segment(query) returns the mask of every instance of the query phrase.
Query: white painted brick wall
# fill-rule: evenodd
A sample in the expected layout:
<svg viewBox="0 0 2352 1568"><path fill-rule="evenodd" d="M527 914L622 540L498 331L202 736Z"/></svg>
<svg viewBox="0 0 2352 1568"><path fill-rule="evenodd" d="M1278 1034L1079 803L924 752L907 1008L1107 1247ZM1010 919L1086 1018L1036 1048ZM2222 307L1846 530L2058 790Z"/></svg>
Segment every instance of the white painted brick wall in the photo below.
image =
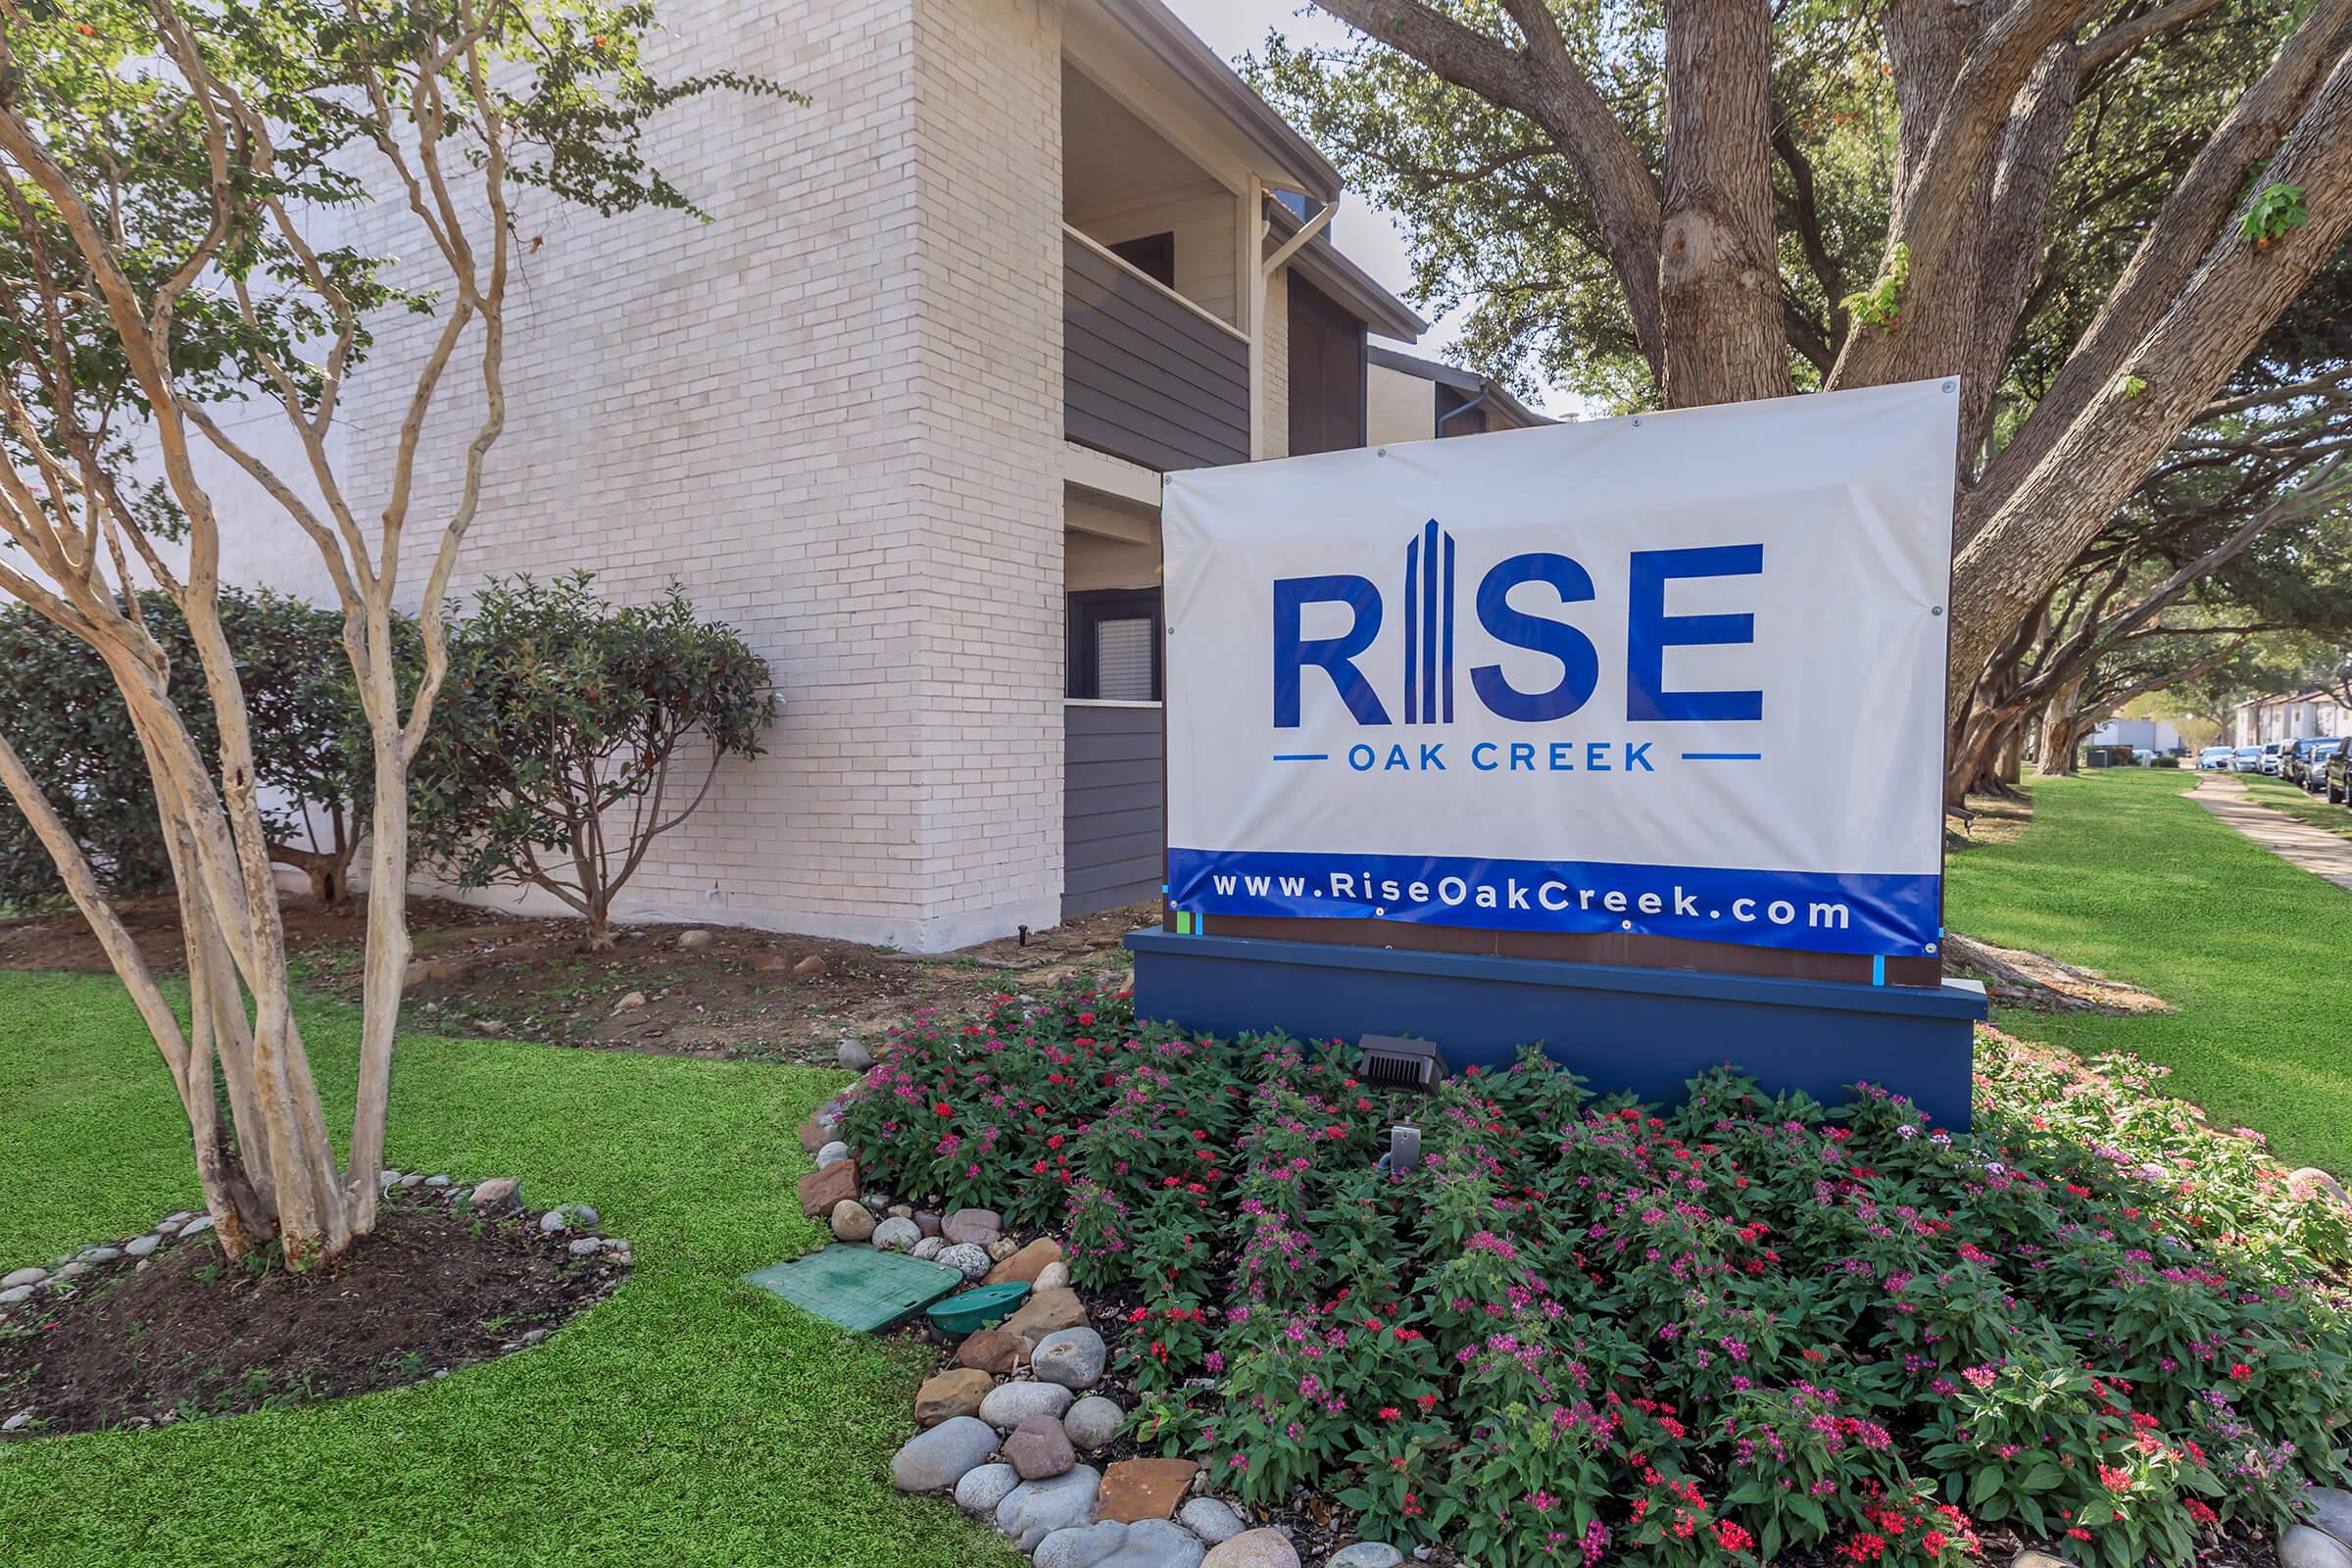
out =
<svg viewBox="0 0 2352 1568"><path fill-rule="evenodd" d="M726 64L809 93L812 107L714 93L671 112L648 152L713 219L534 211L523 221L541 247L521 260L510 310L507 424L458 580L461 593L493 573L592 569L611 598L639 602L676 577L703 612L732 621L773 664L784 709L760 760L729 763L702 811L658 846L622 900L623 917L726 921L937 949L1055 920L1060 886L1062 609L1059 193L1059 15L1056 0L805 0L786 7L668 0L651 64L668 77ZM344 451L364 514L379 506L423 322L387 321L376 361L353 385ZM428 433L416 527L449 504L477 405L457 371ZM376 213L358 226L415 253L402 215Z"/></svg>

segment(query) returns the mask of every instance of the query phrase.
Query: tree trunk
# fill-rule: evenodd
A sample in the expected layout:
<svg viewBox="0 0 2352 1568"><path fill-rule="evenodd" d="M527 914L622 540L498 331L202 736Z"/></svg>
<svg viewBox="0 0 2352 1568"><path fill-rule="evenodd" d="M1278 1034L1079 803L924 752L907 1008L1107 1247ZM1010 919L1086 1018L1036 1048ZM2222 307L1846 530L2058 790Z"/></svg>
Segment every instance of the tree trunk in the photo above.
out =
<svg viewBox="0 0 2352 1568"><path fill-rule="evenodd" d="M1771 163L1771 12L1760 0L1668 0L1666 15L1667 134L1659 256L1659 297L1667 347L1662 392L1668 407L1690 407L1789 395L1792 391L1776 246Z"/></svg>
<svg viewBox="0 0 2352 1568"><path fill-rule="evenodd" d="M2064 683L2052 695L2042 712L2039 772L2044 777L2075 776L2079 767L2078 747L2082 733L2081 716L2075 708L2082 681L2078 678Z"/></svg>

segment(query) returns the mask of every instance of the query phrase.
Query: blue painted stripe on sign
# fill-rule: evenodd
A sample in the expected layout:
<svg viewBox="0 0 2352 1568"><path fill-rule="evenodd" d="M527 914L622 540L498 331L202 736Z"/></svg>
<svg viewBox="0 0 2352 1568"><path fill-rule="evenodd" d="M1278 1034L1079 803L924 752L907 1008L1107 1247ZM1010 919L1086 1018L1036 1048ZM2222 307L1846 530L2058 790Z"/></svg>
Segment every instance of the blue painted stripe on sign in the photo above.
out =
<svg viewBox="0 0 2352 1568"><path fill-rule="evenodd" d="M1276 754L1271 760L1278 761L1323 760L1329 760L1329 754Z"/></svg>
<svg viewBox="0 0 2352 1568"><path fill-rule="evenodd" d="M1444 608L1443 691L1443 721L1449 724L1454 721L1454 666L1455 574L1455 541L1452 533L1446 532L1444 545Z"/></svg>
<svg viewBox="0 0 2352 1568"><path fill-rule="evenodd" d="M1873 956L1872 964L1872 985L1885 985L1886 958L1884 955Z"/></svg>
<svg viewBox="0 0 2352 1568"><path fill-rule="evenodd" d="M1933 874L1838 874L1713 867L1384 855L1226 852L1171 848L1168 858L1175 901L1192 909L1230 915L1384 919L1435 925L1544 932L1627 932L1794 950L1880 955L1931 952L1940 911L1940 877Z"/></svg>
<svg viewBox="0 0 2352 1568"><path fill-rule="evenodd" d="M1762 760L1762 753L1682 753L1681 758L1686 760Z"/></svg>

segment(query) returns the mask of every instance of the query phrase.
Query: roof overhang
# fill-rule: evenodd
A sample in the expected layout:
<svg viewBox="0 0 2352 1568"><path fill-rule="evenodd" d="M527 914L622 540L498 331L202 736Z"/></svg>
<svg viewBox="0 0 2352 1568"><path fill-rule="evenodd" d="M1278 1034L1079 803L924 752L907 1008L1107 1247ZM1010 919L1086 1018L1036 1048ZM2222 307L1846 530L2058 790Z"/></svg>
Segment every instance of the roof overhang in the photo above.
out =
<svg viewBox="0 0 2352 1568"><path fill-rule="evenodd" d="M1295 251L1288 264L1327 295L1365 320L1371 331L1404 342L1416 342L1431 324L1330 243L1327 228ZM1305 221L1281 201L1269 201L1265 205L1272 240L1278 245L1296 234Z"/></svg>
<svg viewBox="0 0 2352 1568"><path fill-rule="evenodd" d="M1301 193L1325 203L1337 200L1343 186L1339 173L1321 152L1296 130L1159 0L1095 0L1102 10L1120 24L1180 79L1205 99L1270 160L1270 173L1298 180Z"/></svg>
<svg viewBox="0 0 2352 1568"><path fill-rule="evenodd" d="M1514 420L1531 426L1560 422L1525 405L1500 383L1466 369L1373 345L1368 351L1371 364L1442 384L1472 397L1481 397L1507 413Z"/></svg>

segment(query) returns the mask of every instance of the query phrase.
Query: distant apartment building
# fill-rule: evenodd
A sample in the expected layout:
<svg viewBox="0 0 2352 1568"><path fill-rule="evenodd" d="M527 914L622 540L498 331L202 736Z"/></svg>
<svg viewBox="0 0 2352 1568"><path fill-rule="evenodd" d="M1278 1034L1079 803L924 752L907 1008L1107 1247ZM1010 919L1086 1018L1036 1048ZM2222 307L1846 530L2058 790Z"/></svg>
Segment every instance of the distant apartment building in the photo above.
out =
<svg viewBox="0 0 2352 1568"><path fill-rule="evenodd" d="M509 306L508 422L463 560L460 593L493 574L591 569L612 598L641 600L675 578L703 612L732 621L773 665L783 705L764 759L728 765L702 810L657 846L616 911L625 918L730 922L939 951L1156 894L1160 886L1161 476L1167 471L1537 422L1499 386L1369 342L1417 340L1426 323L1331 245L1326 225L1343 192L1334 168L1156 0L667 0L650 65L672 78L721 66L770 76L810 96L809 108L719 91L667 114L646 150L714 220L552 213ZM385 320L372 372L347 391L342 458L360 489L379 488L425 322ZM241 575L322 596L294 539L256 522L233 556ZM425 486L448 496L474 410L456 398L436 413ZM385 209L354 219L354 241L397 248L402 216Z"/></svg>
<svg viewBox="0 0 2352 1568"><path fill-rule="evenodd" d="M2231 725L2231 745L2246 746L2312 737L2333 737L2352 734L2352 710L2348 710L2337 695L2318 688L2286 695L2257 699L2236 705Z"/></svg>

